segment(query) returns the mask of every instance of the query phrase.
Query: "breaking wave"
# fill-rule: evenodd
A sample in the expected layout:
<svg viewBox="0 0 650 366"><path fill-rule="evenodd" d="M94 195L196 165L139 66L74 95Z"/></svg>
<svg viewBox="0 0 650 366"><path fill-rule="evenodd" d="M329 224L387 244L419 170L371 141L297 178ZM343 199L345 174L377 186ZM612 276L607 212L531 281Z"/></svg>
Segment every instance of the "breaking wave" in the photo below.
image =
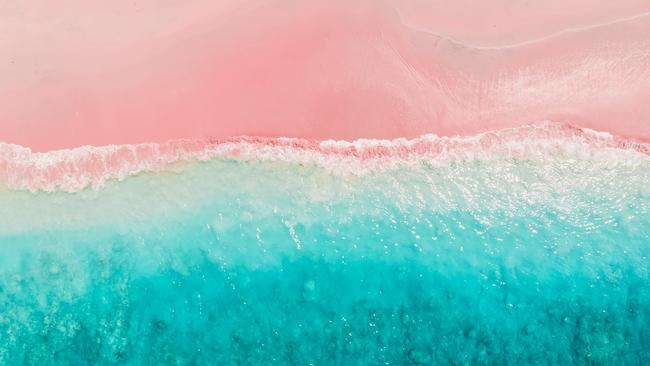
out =
<svg viewBox="0 0 650 366"><path fill-rule="evenodd" d="M88 188L100 189L106 181L124 179L128 176L177 168L179 163L220 159L281 161L322 166L336 172L361 174L368 171L415 163L445 164L458 160L512 157L525 158L547 154L567 153L599 159L605 164L632 163L649 160L650 144L614 136L610 134L558 122L544 121L536 124L487 132L471 136L442 137L431 134L412 139L401 138L390 140L360 139L351 142L330 140L320 141L292 138L241 137L215 140L175 140L166 142L99 146L82 146L78 148L35 153L26 147L0 142L0 184L13 190L72 192Z"/></svg>

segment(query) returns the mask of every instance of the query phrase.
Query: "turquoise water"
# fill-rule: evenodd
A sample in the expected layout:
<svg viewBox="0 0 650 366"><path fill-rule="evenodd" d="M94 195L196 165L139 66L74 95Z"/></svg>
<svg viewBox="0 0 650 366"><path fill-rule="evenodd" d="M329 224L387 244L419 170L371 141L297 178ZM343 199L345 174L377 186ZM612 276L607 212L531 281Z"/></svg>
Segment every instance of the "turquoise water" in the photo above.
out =
<svg viewBox="0 0 650 366"><path fill-rule="evenodd" d="M444 165L421 163L373 172L341 173L320 167L283 162L239 162L220 159L175 167L173 171L140 175L93 190L70 193L0 191L0 363L15 365L74 365L97 364L155 365L357 365L504 364L649 365L650 359L650 163L647 157L620 155L615 160L562 154L531 159L461 160Z"/></svg>

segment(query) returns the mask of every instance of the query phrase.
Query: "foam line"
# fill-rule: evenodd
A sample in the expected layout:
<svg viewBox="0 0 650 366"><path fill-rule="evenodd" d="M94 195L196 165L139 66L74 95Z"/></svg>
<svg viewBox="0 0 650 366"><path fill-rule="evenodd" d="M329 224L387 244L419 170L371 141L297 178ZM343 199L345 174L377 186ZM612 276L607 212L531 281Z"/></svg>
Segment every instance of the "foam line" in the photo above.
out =
<svg viewBox="0 0 650 366"><path fill-rule="evenodd" d="M466 137L439 137L435 135L424 135L418 138L386 140L360 139L351 142L330 140L320 141L290 138L239 137L228 139L199 141L177 140L164 143L149 143L129 145L88 146L40 153L18 145L0 143L0 183L9 189L36 191L60 191L72 192L88 188L99 189L107 180L118 180L145 172L153 172L174 168L179 162L204 161L215 158L246 160L276 160L325 166L335 171L353 171L358 172L423 161L435 164L461 159L480 159L493 157L516 156L524 157L544 152L563 151L570 149L613 149L629 152L646 160L650 152L650 144L616 137L606 133L576 127L568 124L545 121L523 127L504 129Z"/></svg>

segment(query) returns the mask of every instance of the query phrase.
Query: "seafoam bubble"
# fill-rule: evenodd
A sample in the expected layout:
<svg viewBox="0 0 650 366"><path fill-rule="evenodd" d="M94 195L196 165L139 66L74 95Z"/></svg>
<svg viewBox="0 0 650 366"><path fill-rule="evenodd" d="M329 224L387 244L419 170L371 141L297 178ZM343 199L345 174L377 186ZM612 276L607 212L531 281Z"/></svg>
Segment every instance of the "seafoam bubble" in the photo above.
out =
<svg viewBox="0 0 650 366"><path fill-rule="evenodd" d="M223 140L205 141L177 140L160 143L148 143L129 145L88 146L40 153L18 145L0 143L0 183L11 189L73 192L87 188L100 189L107 180L121 180L131 175L173 169L180 163L192 161L206 161L214 158L243 160L278 161L322 166L334 172L362 174L369 171L425 162L429 164L438 165L460 160L505 157L525 158L545 154L574 154L584 156L597 155L605 163L644 161L650 152L649 144L612 136L608 133L575 127L568 124L545 121L537 124L488 132L472 136L441 137L431 134L412 139L336 141L332 140L318 141L289 138L242 137Z"/></svg>

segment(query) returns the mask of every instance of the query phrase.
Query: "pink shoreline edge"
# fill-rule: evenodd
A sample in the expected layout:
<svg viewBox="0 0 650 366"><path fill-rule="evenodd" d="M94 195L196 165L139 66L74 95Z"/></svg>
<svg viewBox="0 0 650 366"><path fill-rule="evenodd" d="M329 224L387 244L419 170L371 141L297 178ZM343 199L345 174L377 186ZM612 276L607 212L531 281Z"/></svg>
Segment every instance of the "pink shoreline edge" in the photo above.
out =
<svg viewBox="0 0 650 366"><path fill-rule="evenodd" d="M186 161L204 161L217 157L247 161L252 160L271 160L322 165L345 162L359 163L363 167L381 167L387 164L423 160L444 162L458 158L479 158L494 155L519 156L539 155L543 153L542 148L569 148L571 142L592 148L610 148L640 153L644 156L650 156L650 143L637 141L563 123L547 121L535 124L486 132L471 136L439 137L435 135L426 135L413 139L375 140L358 139L352 142L328 140L320 141L294 138L242 137L202 140L172 140L165 143L149 143L126 145L89 146L39 153L18 145L0 143L0 185L14 190L74 192L89 187L97 189L110 180L121 180L129 176L145 172L154 172L164 170L174 163Z"/></svg>

